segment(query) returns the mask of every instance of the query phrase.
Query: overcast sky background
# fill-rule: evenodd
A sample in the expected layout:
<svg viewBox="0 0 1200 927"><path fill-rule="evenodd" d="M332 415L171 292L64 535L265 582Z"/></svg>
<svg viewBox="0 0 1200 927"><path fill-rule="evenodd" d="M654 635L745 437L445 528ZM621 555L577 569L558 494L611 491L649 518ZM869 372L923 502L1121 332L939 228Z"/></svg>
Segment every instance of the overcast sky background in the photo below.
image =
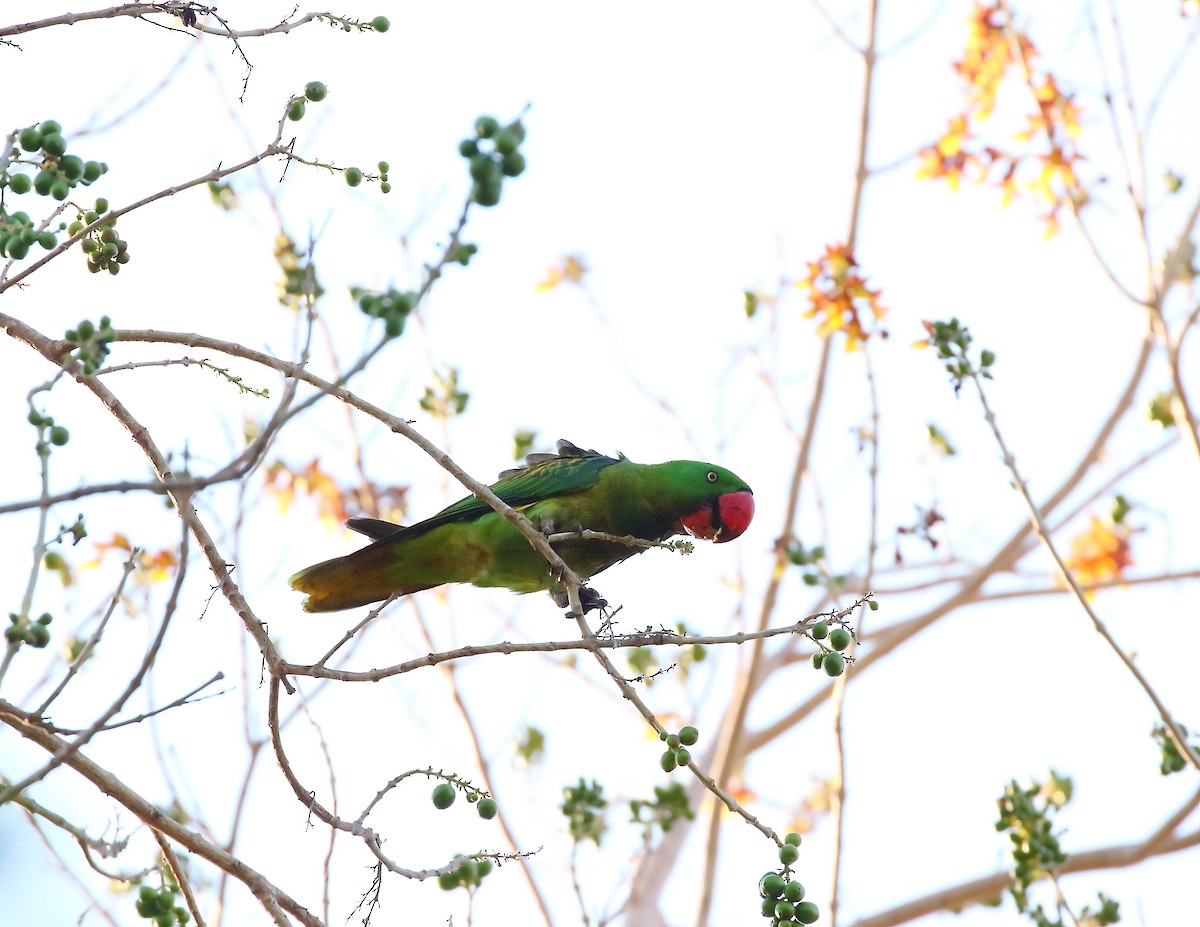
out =
<svg viewBox="0 0 1200 927"><path fill-rule="evenodd" d="M474 211L465 238L481 248L469 269L450 268L407 332L352 389L414 423L481 479L510 465L513 430L536 429L543 450L559 437L645 462L692 456L725 464L754 486L758 520L739 541L679 558L652 551L596 582L630 628L681 620L712 634L736 627L736 580L757 604L780 526L794 449L752 359L770 321L744 318L741 291L803 276L805 263L847 235L862 69L811 4L400 4L387 0L346 13L392 18L387 35L347 35L319 24L241 43L254 68L240 103L245 64L228 47L117 19L33 32L0 53L8 79L3 128L58 118L76 153L108 161L111 173L89 190L119 205L257 152L271 139L286 98L316 78L331 92L289 131L302 155L367 169L387 159L393 190L349 189L336 177L272 161L233 180L243 208L226 216L197 188L120 219L133 261L118 278L95 279L69 254L6 295L4 310L53 335L106 313L117 327L196 330L290 356L293 316L275 302L274 207L297 242L313 236L333 341L344 361L377 336L346 287L415 287L460 210L470 184L456 146L482 112L507 120L527 109L527 175L506 183L500 208ZM885 538L934 500L947 516L947 548L970 564L985 558L1025 518L973 398L956 400L937 362L911 349L923 319L959 316L999 358L989 399L1037 497L1049 494L1092 436L1129 376L1144 321L1108 282L1073 229L1047 241L1029 204L1000 209L994 190L916 182L914 153L939 135L962 99L949 65L961 54L967 3L883 4L869 162L890 167L868 182L857 255L890 311L891 340L873 347L882 416L880 527ZM849 778L843 915L852 919L1001 867L1006 841L991 831L1005 781L1055 768L1076 776L1077 799L1065 816L1068 849L1142 837L1187 796L1195 776L1159 777L1150 706L1074 604L1057 596L974 608L925 634L851 686L847 707ZM557 806L562 785L582 775L601 779L613 800L611 846L581 854L593 903L602 904L633 846L619 804L665 781L635 716L589 668L583 680L550 661L491 658L464 665L458 674L522 845L547 847L534 863L561 924L576 918ZM229 694L168 714L159 725L179 781L189 782L222 838L241 771L242 670L239 625L220 599L196 622L210 591L200 564L147 696L158 705L223 669ZM376 685L331 687L317 703L347 806L359 807L397 771L427 764L472 774L471 751L433 671ZM306 617L285 582L292 571L357 544L300 505L280 521L255 487L235 575L290 657L319 657L359 616ZM860 357L837 350L799 533L826 538L837 571L863 570L867 467L855 434L869 416ZM202 370L174 368L111 375L111 381L163 447L209 470L238 450L242 415L265 417L271 408ZM1096 602L1184 722L1198 725L1194 588L1113 591ZM1106 34L1107 5L1072 2L1023 8L1020 16L1062 83L1083 101L1087 177L1118 177L1088 10ZM313 908L324 843L266 759L255 781L244 855ZM1151 571L1196 567L1200 496L1162 486L1195 486L1195 464L1177 449L1121 487L1141 508L1135 557ZM1154 254L1162 253L1193 201L1200 139L1194 128L1194 55L1159 106L1148 148ZM569 635L548 599L466 588L416 597L439 646ZM53 459L55 488L148 474L138 450L74 383L61 383L45 403L73 438ZM83 907L16 814L0 814L0 923L74 923ZM422 784L384 804L375 823L405 866L439 866L451 853L499 846L498 831L461 807L434 813ZM827 713L755 758L745 777L760 799L751 809L782 830L797 799L833 771ZM1196 853L1064 883L1077 907L1104 889L1134 924L1172 924L1189 900ZM38 357L9 339L0 342L0 430L9 437L0 467L11 500L39 492L24 393L49 375ZM1118 4L1138 103L1144 109L1194 22L1168 4ZM366 468L380 482L410 485L410 516L420 519L462 494L424 454L364 419ZM728 823L713 925L756 923L755 881L776 857L758 833ZM791 421L804 421L819 345L791 294L769 360ZM328 399L304 417L271 456L353 478L343 410ZM96 498L85 505L94 540L122 531L150 550L178 544L177 523L158 498ZM63 698L55 719L81 720L140 660L152 612L117 624L77 701ZM697 708L671 680L646 691L655 711L679 713L713 736L738 656L729 650L704 668ZM462 895L388 879L379 923L466 923ZM1125 284L1141 293L1143 264L1125 211L1098 203L1096 236ZM37 798L99 831L110 820L133 824L62 771L35 789ZM406 604L372 629L362 667L395 662L427 650ZM38 610L81 616L111 590L120 566L114 556L67 591L45 582ZM470 405L445 431L416 406L434 368L457 367ZM1 587L19 603L36 516L8 516L0 536ZM475 924L504 924L531 905L515 869L491 875L475 906ZM690 923L700 842L692 839L666 898L670 923ZM797 871L825 909L831 826L806 839ZM529 778L510 762L512 740L528 722L548 732L548 759ZM549 266L571 252L587 259L589 290L535 291ZM1112 442L1110 471L1163 440L1154 425L1124 426ZM290 14L290 5L240 2L219 7L234 28L264 27ZM342 903L368 888L367 858L344 844L334 878ZM121 768L148 745L135 729L89 747L96 761ZM803 665L776 680L779 714L825 681ZM42 759L10 733L0 734L0 771L19 776ZM42 658L24 652L5 681L4 697L19 697L46 672ZM296 726L293 747L315 788L326 781L310 730ZM206 492L205 515L227 540L235 489ZM875 623L903 621L938 597L883 598ZM796 580L787 585L778 623L802 618L818 601ZM923 438L930 420L947 431L961 455L939 462ZM118 344L110 362L180 356L186 350ZM962 927L1016 922L1009 905L959 916ZM260 909L235 890L228 924L262 923ZM231 370L278 396L282 384L248 363L229 360ZM863 5L839 2L830 13L861 40ZM151 761L129 776L157 799L164 795ZM1159 179L1168 168L1186 177L1184 196L1167 198ZM124 923L135 923L131 901L105 898ZM749 723L759 728L777 714L761 701ZM1168 385L1160 369L1139 401ZM255 713L265 711L265 689L251 687ZM312 369L330 371L322 344Z"/></svg>

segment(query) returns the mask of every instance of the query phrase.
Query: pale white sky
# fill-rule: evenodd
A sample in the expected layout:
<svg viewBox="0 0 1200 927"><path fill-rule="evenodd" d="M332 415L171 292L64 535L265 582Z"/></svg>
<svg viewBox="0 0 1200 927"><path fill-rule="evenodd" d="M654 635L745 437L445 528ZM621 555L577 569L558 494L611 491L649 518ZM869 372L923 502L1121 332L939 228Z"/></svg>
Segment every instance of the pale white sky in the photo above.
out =
<svg viewBox="0 0 1200 927"><path fill-rule="evenodd" d="M118 205L258 151L271 137L284 99L319 78L331 94L290 130L302 155L365 168L387 159L394 191L350 190L335 177L271 163L234 181L244 208L226 217L197 189L120 220L134 260L118 278L91 279L75 255L57 260L2 307L51 334L107 313L118 327L196 330L288 355L291 316L276 304L269 190L296 239L315 233L325 312L343 360L375 337L345 288L414 285L469 189L457 144L481 112L509 119L528 105L527 175L506 184L501 208L475 211L465 237L481 247L469 270L449 269L415 324L353 389L408 418L479 478L509 466L515 428L647 461L696 456L726 464L755 487L758 521L739 541L677 559L652 551L596 582L630 628L679 620L715 634L734 626L738 571L757 604L782 514L793 449L746 350L766 337L766 320L743 318L740 291L796 276L847 229L860 89L860 68L809 3L701 4L400 4L388 0L346 12L391 17L387 35L350 36L320 25L242 43L255 69L239 105L243 66L225 45L206 39L148 104L104 129L154 88L192 40L125 20L35 32L0 54L8 80L3 128L56 117L81 155L106 159L112 170L93 190ZM1056 487L1127 381L1143 321L1106 280L1073 230L1046 242L1029 206L999 209L994 191L917 183L910 155L939 134L961 98L949 66L961 47L967 3L884 4L878 77L870 162L896 165L867 186L858 256L889 307L892 338L874 353L883 421L880 525L884 538L935 499L947 517L947 546L970 564L984 559L1024 519L973 398L955 400L935 359L911 350L922 319L960 316L999 358L990 398L1036 496ZM1007 780L1055 768L1076 776L1077 800L1065 817L1068 848L1140 838L1185 797L1191 780L1158 777L1150 707L1070 602L1056 598L978 607L925 634L851 686L847 709L850 790L843 911L850 920L997 868L1006 842L992 832L994 800ZM546 660L498 658L462 666L459 677L523 847L544 846L536 870L561 924L577 921L557 808L562 784L595 775L612 798L610 847L581 853L591 903L602 906L634 846L620 804L665 781L636 718L589 668L586 681ZM232 692L166 716L159 727L172 765L222 838L242 768L240 629L221 601L198 623L209 585L199 565L150 690L157 705L223 669ZM317 703L345 804L358 808L399 770L430 765L473 774L470 749L432 671L377 685L331 687ZM243 545L231 547L233 488L206 493L206 512L253 603L289 656L318 657L357 616L303 616L285 576L357 544L300 507L280 524L254 487ZM824 509L807 486L801 536L827 535L836 570L862 570L867 483L854 432L868 417L860 357L837 351L814 464ZM202 370L171 368L111 376L163 449L194 454L198 472L221 464L240 441L241 418L270 410ZM1182 660L1200 645L1189 588L1102 595L1099 608L1184 721L1200 726L1196 681ZM266 759L254 783L245 855L313 908L324 844ZM1084 2L1038 6L1022 17L1063 83L1084 98L1086 177L1119 175L1097 94L1103 90ZM1196 466L1177 451L1121 488L1143 507L1135 555L1148 570L1195 567L1200 498L1160 487L1194 485ZM465 589L417 597L439 645L571 634L547 599ZM1194 58L1157 111L1148 159L1156 253L1192 203L1200 143L1193 127ZM499 846L498 830L463 810L435 813L422 786L392 797L372 818L403 865L438 866L452 853ZM46 403L74 438L55 458L54 487L148 475L134 445L69 382ZM13 813L0 814L0 895L12 923L74 923L83 907ZM797 799L833 769L827 713L755 758L746 773L760 815L782 830ZM38 493L24 393L50 375L25 347L0 339L0 408L7 500ZM1181 908L1195 853L1125 872L1066 882L1077 907L1103 888L1135 923L1168 924ZM420 451L364 420L368 471L381 482L408 484L416 519L461 494ZM759 834L729 823L712 924L757 923L754 883L776 856ZM1139 102L1151 99L1192 20L1119 2ZM121 686L144 647L148 616L116 622L103 660L57 711L71 724ZM158 499L94 499L85 506L95 539L119 530L151 549L178 543L176 523ZM793 294L776 343L781 399L795 423L805 415L818 346ZM277 448L278 457L352 475L343 411L326 399ZM698 709L671 680L645 692L655 711L680 713L713 736L738 656L731 650L705 666ZM379 923L466 923L462 895L388 879ZM446 433L416 406L432 366L458 366L471 405ZM133 823L59 772L36 795L98 831L108 822ZM1128 286L1140 290L1142 266L1124 212L1097 205L1098 239ZM490 875L474 911L476 925L508 924L531 904L515 869ZM407 606L372 630L363 668L427 651ZM162 798L157 772L126 760L148 749L142 729L98 741L89 755ZM120 568L111 560L65 593L46 583L43 608L80 620L110 588ZM20 602L35 520L28 514L7 518L0 542L10 603ZM749 719L759 728L825 681L803 666L779 677ZM798 870L816 903L827 906L830 826L805 839ZM586 257L596 308L581 291L534 292L547 267L568 252ZM335 922L369 883L365 854L345 843L337 856ZM690 923L700 842L692 839L666 896L671 925ZM528 778L509 763L512 737L528 722L548 732L548 761ZM289 15L289 4L231 3L219 10L238 29L267 25ZM1112 469L1160 441L1156 428L1130 421L1112 444ZM22 696L52 660L24 653L5 682L4 697ZM12 777L40 760L11 734L0 734L0 770ZM297 724L292 747L315 788L326 780L310 731ZM884 596L874 625L910 617L939 598ZM950 462L931 461L922 429L936 420L961 450ZM786 586L778 623L807 615L815 598L797 581ZM962 927L1016 922L1009 907L961 915ZM182 350L120 345L113 361L179 356ZM252 902L235 892L229 925L263 922ZM862 5L840 2L830 12L860 37ZM241 361L231 369L277 396L280 382ZM1159 178L1170 167L1188 180L1183 198L1166 199ZM627 370L680 413L674 421L631 382ZM106 899L132 924L132 901ZM1167 386L1159 368L1141 398ZM323 345L312 366L329 371Z"/></svg>

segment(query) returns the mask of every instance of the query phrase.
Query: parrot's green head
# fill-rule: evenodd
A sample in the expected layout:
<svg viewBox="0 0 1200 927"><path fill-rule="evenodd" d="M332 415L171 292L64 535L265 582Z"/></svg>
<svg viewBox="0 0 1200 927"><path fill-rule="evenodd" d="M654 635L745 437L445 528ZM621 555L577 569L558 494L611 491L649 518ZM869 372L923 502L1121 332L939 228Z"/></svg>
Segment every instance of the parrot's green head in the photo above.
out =
<svg viewBox="0 0 1200 927"><path fill-rule="evenodd" d="M672 468L679 488L687 490L685 498L690 506L680 520L684 529L693 536L721 543L735 539L745 532L753 518L755 508L753 494L748 484L729 470L713 464L695 461L674 461L667 465Z"/></svg>

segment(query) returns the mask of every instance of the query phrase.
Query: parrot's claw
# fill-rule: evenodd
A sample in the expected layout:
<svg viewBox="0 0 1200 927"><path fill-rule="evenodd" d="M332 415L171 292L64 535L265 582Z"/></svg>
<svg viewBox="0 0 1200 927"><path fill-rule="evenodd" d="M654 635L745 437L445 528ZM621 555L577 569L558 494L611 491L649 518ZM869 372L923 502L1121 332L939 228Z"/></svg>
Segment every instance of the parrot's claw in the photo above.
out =
<svg viewBox="0 0 1200 927"><path fill-rule="evenodd" d="M607 609L608 603L597 590L587 587L581 587L579 591L579 598L585 616L589 611ZM556 604L562 608L570 608L568 592L564 589L553 591L551 595ZM567 618L577 617L568 612Z"/></svg>

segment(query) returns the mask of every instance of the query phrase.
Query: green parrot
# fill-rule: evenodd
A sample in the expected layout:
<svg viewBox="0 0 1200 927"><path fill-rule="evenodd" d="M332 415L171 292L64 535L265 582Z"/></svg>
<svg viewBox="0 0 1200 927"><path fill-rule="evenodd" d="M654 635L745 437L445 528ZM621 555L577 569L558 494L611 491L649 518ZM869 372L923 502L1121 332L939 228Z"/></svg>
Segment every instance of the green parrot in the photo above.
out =
<svg viewBox="0 0 1200 927"><path fill-rule="evenodd" d="M615 459L560 439L556 453L529 454L524 466L504 471L491 488L500 499L521 512L545 534L590 530L657 541L685 533L720 543L739 537L751 523L754 511L753 492L743 480L722 467L704 462L681 460L652 465L637 464L620 455ZM474 496L467 496L426 520L407 527L372 518L351 518L346 525L375 542L348 555L309 566L289 578L292 588L307 594L303 607L310 612L337 611L381 601L395 593L408 594L447 583L468 583L485 587L505 587L519 593L547 590L561 607L567 604L566 588L552 576L546 560L510 522ZM609 541L579 539L556 543L555 548L570 568L584 580L645 549ZM593 589L580 590L585 611L608 604Z"/></svg>

